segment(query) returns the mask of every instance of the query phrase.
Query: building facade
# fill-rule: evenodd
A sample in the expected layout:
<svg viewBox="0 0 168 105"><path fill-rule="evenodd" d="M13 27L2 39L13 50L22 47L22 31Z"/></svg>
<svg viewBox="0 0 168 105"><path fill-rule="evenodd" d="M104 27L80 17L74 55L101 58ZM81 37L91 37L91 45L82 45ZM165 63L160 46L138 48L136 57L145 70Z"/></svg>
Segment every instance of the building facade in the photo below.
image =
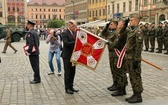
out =
<svg viewBox="0 0 168 105"><path fill-rule="evenodd" d="M17 27L21 26L21 27L25 25L26 17L25 18L27 11L26 13L27 7L27 0L0 0L0 3L3 5L0 5L0 17L2 20L1 19L2 23L2 24L11 26L15 26Z"/></svg>
<svg viewBox="0 0 168 105"><path fill-rule="evenodd" d="M68 20L72 19L76 19L75 20L79 26L79 24L83 24L87 22L88 22L88 18L87 20L88 14L87 15L88 9L88 0L65 0L65 23L68 23Z"/></svg>
<svg viewBox="0 0 168 105"><path fill-rule="evenodd" d="M135 13L139 13L140 7L140 0L108 0L107 3L107 16L108 20L112 19L113 18L117 18L128 17L130 14Z"/></svg>
<svg viewBox="0 0 168 105"><path fill-rule="evenodd" d="M27 8L28 8L27 11L28 9L27 13L28 19L29 19L35 22L36 23L36 27L39 28L46 28L47 26L47 22L51 21L49 20L58 19L63 19L64 21L65 9L65 4L64 0L46 0L48 1L44 0L32 0L32 1L28 3Z"/></svg>
<svg viewBox="0 0 168 105"><path fill-rule="evenodd" d="M102 20L106 20L107 18L107 0L88 0L88 21Z"/></svg>
<svg viewBox="0 0 168 105"><path fill-rule="evenodd" d="M143 20L142 21L148 22L152 22L159 23L161 21L168 20L168 4L165 4L168 2L165 0L141 0L142 5L141 6L141 11L140 11L143 17Z"/></svg>

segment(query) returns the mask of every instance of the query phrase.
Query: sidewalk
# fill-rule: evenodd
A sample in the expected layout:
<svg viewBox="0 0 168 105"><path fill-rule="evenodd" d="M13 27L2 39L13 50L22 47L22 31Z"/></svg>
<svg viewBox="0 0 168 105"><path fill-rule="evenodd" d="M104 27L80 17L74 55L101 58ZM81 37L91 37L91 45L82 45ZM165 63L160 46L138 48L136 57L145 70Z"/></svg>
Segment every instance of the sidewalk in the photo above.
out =
<svg viewBox="0 0 168 105"><path fill-rule="evenodd" d="M6 54L0 54L2 58L2 63L0 63L0 105L132 105L125 102L125 98L132 95L132 90L129 82L127 89L127 95L119 97L112 97L111 92L107 90L107 87L111 85L112 83L111 75L109 67L108 57L108 53L107 48L105 51L99 65L95 71L93 71L81 66L77 66L76 73L74 88L80 91L71 95L66 94L64 88L64 77L63 72L60 78L57 74L53 75L48 75L47 72L49 72L48 59L47 61L49 45L46 44L45 41L41 41L40 46L40 63L41 77L42 83L38 84L29 84L29 81L33 79L33 72L29 63L29 59L23 52L22 48L26 43L22 41L20 42L12 43L14 47L19 51L15 55L13 49L8 48ZM163 71L160 71L154 68L143 62L142 63L142 77L143 81L144 91L142 95L143 99L143 103L139 103L135 105L168 105L168 56L163 54L159 54L153 53L143 52L143 58L163 68ZM4 40L0 40L0 51L2 52L4 44ZM55 67L57 62L54 59ZM63 63L62 65L62 71L63 69Z"/></svg>

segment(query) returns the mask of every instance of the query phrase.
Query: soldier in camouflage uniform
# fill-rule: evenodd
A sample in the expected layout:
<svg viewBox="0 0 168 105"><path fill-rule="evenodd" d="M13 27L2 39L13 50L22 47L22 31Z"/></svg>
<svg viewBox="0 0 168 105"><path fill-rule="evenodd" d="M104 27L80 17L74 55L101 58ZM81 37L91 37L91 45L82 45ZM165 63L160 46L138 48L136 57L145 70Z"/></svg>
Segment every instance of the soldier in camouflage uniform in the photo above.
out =
<svg viewBox="0 0 168 105"><path fill-rule="evenodd" d="M163 40L164 36L163 37L164 32L163 28L163 24L160 22L158 27L157 30L156 35L158 43L158 51L155 53L162 53L163 44Z"/></svg>
<svg viewBox="0 0 168 105"><path fill-rule="evenodd" d="M151 48L152 49L148 52L154 52L155 44L155 35L156 33L155 24L154 21L151 25L151 28L149 30L149 36Z"/></svg>
<svg viewBox="0 0 168 105"><path fill-rule="evenodd" d="M117 21L111 21L110 23L106 24L106 26L102 32L100 37L105 38L107 40L111 40L113 42L116 36L116 32L118 32L116 30L118 23ZM116 74L114 68L114 59L116 56L115 51L114 53L114 49L110 51L109 50L109 55L110 67L112 75L113 83L113 85L107 88L109 91L115 91L117 88L117 83ZM111 46L108 46L108 50L109 48Z"/></svg>
<svg viewBox="0 0 168 105"><path fill-rule="evenodd" d="M130 82L132 86L133 94L131 97L125 99L125 101L128 101L130 103L135 103L142 102L142 98L141 94L143 91L142 81L141 76L141 55L143 44L143 38L141 30L138 26L139 23L141 18L139 14L135 13L131 15L130 19L130 23L131 29L128 33L127 35L126 50L125 58L126 62L125 64L126 68L129 72Z"/></svg>
<svg viewBox="0 0 168 105"><path fill-rule="evenodd" d="M124 60L121 66L121 68L119 68L118 69L117 64L119 58L116 53L116 57L114 59L114 69L116 72L117 84L118 88L117 86L117 91L116 91L110 95L115 96L121 96L126 95L126 88L125 90L127 83L128 85L127 79L126 72L124 68L125 61L124 63ZM122 20L120 20L118 25L117 28L117 32L115 40L113 42L109 42L110 49L109 47L109 49L110 51L114 49L118 49L121 52L123 49L125 45L127 37L127 34L128 30L126 30L129 20L127 19L126 21Z"/></svg>
<svg viewBox="0 0 168 105"><path fill-rule="evenodd" d="M168 54L168 23L166 21L164 29L164 35L165 43L165 47L166 53L163 54Z"/></svg>
<svg viewBox="0 0 168 105"><path fill-rule="evenodd" d="M142 29L143 37L144 41L145 49L144 51L148 51L149 47L149 24L147 22L144 27Z"/></svg>

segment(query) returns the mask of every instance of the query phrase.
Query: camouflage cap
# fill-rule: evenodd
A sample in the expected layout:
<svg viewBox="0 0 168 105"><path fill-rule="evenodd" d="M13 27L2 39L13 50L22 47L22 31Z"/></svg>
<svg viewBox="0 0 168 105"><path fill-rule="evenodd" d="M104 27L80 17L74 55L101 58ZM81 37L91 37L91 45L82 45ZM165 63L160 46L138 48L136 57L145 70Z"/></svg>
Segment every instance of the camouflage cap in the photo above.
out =
<svg viewBox="0 0 168 105"><path fill-rule="evenodd" d="M142 16L141 15L137 13L134 13L130 15L130 18L137 18L141 20L142 18Z"/></svg>

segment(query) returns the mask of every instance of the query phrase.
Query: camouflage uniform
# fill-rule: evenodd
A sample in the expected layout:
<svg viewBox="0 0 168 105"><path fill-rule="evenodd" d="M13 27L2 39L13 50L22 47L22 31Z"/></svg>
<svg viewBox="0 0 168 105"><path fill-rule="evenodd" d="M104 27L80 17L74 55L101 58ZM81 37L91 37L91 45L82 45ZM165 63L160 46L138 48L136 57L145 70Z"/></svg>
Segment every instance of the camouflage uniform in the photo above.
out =
<svg viewBox="0 0 168 105"><path fill-rule="evenodd" d="M114 49L110 50L109 51L109 59L111 72L114 85L115 84L117 84L116 80L117 81L115 68L114 65L114 58L118 57L117 56L114 51ZM116 31L117 33L116 29L108 29L107 31L104 29L101 34L101 37L106 39L107 40L111 40L109 41L114 42L114 40L116 37ZM110 47L108 44L108 49L110 49Z"/></svg>
<svg viewBox="0 0 168 105"><path fill-rule="evenodd" d="M6 42L2 53L6 53L7 47L9 46L14 50L15 54L17 51L11 44L11 35L10 28L7 32L6 38Z"/></svg>
<svg viewBox="0 0 168 105"><path fill-rule="evenodd" d="M148 27L144 26L146 27L142 28L143 37L145 46L146 49L143 51L148 51L149 47L149 32L148 34L149 30Z"/></svg>
<svg viewBox="0 0 168 105"><path fill-rule="evenodd" d="M125 66L125 61L123 61L121 68L117 68L117 66L118 58L119 58L115 52L114 65L114 69L116 72L115 71L116 75L117 83L118 88L117 91L112 94L112 96L119 96L126 95L126 91L125 88L128 83L127 80L126 71L124 67L125 67L124 64ZM123 48L125 45L127 37L128 30L126 30L126 27L123 27L121 30L116 33L116 37L114 41L109 43L110 48L109 49L110 51L116 48L117 49L121 52Z"/></svg>
<svg viewBox="0 0 168 105"><path fill-rule="evenodd" d="M164 28L164 33L165 43L166 53L163 54L168 54L168 26Z"/></svg>
<svg viewBox="0 0 168 105"><path fill-rule="evenodd" d="M151 27L149 30L149 36L151 47L151 48L150 52L154 52L155 44L155 37L156 31L155 27Z"/></svg>
<svg viewBox="0 0 168 105"><path fill-rule="evenodd" d="M156 35L158 43L158 49L157 53L162 53L163 44L163 40L164 36L163 37L164 31L162 27L158 27L157 30Z"/></svg>
<svg viewBox="0 0 168 105"><path fill-rule="evenodd" d="M126 62L126 69L130 70L129 71L130 81L134 92L142 92L143 90L142 82L141 77L141 57L142 47L143 39L141 31L138 27L134 27L136 28L134 29L129 32L128 33L126 47L126 52L125 56Z"/></svg>

